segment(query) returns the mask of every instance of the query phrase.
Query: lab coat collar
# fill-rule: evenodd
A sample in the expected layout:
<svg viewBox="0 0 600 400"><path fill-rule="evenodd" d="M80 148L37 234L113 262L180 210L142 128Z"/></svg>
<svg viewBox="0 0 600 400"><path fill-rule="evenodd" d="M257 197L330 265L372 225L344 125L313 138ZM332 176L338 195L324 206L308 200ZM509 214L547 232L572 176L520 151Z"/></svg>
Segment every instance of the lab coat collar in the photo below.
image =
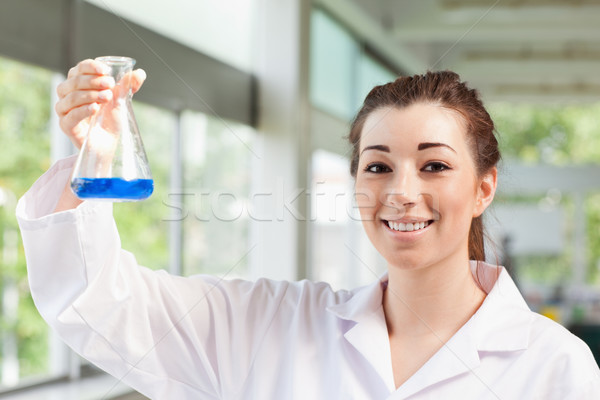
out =
<svg viewBox="0 0 600 400"><path fill-rule="evenodd" d="M391 393L395 388L391 360L391 353L386 323L382 303L384 289L387 284L387 274L385 274L373 284L355 290L352 297L347 301L328 307L327 310L342 319L354 322L344 334L346 339L374 368Z"/></svg>
<svg viewBox="0 0 600 400"><path fill-rule="evenodd" d="M386 272L375 282L369 285L358 288L353 291L353 295L347 300L335 305L328 307L327 310L342 319L357 322L357 323L371 320L373 315L380 309L382 309L382 303L384 290L387 285L388 275Z"/></svg>
<svg viewBox="0 0 600 400"><path fill-rule="evenodd" d="M530 326L533 321L533 316L517 288L505 269L480 262L472 262L471 267L474 275L488 294L480 308L466 324L420 369L395 392L394 396L406 397L436 383L460 374L470 372L476 373L476 368L480 363L479 352L512 352L526 349L529 341ZM327 310L342 319L354 322L344 334L345 338L366 358L379 374L391 392L395 391L388 334L382 305L383 293L388 280L387 273L373 284L357 289L349 300L330 306Z"/></svg>
<svg viewBox="0 0 600 400"><path fill-rule="evenodd" d="M534 317L518 289L506 270L502 267L496 267L481 263L479 271L483 271L484 276L495 268L501 269L497 279L489 289L484 286L484 290L488 293L482 305L468 323L472 325L476 333L475 337L477 350L496 352L525 350L528 346L531 327Z"/></svg>

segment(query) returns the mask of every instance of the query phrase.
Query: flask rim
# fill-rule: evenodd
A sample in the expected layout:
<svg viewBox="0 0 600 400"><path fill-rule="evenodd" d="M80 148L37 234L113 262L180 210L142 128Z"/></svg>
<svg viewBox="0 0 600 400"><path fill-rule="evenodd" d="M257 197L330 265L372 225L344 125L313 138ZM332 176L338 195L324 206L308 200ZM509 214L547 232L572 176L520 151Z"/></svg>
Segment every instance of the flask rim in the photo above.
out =
<svg viewBox="0 0 600 400"><path fill-rule="evenodd" d="M136 61L136 60L130 57L120 56L101 56L94 59L98 61L111 65L123 66L127 65L131 65L131 66L135 65Z"/></svg>

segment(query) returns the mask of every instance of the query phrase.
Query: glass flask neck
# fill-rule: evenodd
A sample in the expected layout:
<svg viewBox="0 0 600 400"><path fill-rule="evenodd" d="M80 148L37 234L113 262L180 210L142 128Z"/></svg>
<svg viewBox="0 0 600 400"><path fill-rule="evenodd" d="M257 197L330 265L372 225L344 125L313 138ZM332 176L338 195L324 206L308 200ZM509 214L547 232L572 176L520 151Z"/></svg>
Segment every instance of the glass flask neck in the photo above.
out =
<svg viewBox="0 0 600 400"><path fill-rule="evenodd" d="M118 85L125 90L120 91L122 95L130 94L131 84L131 73L136 62L136 60L130 57L114 56L105 56L101 57L97 57L95 60L103 63L110 68L110 75Z"/></svg>

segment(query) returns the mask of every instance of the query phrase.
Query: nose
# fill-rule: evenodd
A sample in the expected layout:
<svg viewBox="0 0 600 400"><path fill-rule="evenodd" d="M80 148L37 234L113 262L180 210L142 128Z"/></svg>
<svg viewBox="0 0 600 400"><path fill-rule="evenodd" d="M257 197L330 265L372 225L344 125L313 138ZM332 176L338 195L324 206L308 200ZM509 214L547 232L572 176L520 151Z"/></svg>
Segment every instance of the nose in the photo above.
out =
<svg viewBox="0 0 600 400"><path fill-rule="evenodd" d="M416 206L420 195L420 187L418 178L415 172L407 170L400 170L395 173L394 178L388 188L386 195L385 203L391 205L389 206L398 207L410 208Z"/></svg>

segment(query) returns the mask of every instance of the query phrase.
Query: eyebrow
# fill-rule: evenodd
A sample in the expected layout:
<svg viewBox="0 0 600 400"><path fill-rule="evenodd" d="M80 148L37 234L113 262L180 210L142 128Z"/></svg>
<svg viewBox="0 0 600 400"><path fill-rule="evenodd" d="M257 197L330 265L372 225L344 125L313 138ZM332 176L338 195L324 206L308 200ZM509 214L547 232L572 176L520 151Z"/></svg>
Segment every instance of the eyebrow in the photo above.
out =
<svg viewBox="0 0 600 400"><path fill-rule="evenodd" d="M423 142L425 143L420 143L417 148L419 151L434 147L445 147L451 150L456 153L456 151L450 146L446 144L442 143L437 143L427 142Z"/></svg>
<svg viewBox="0 0 600 400"><path fill-rule="evenodd" d="M424 142L419 144L417 148L419 151L435 147L445 147L451 150L456 153L456 151L450 146L446 144L442 143ZM366 147L362 150L361 154L368 150L376 150L385 152L390 153L390 147L385 145L372 145Z"/></svg>
<svg viewBox="0 0 600 400"><path fill-rule="evenodd" d="M362 151L361 154L366 151L369 150L377 150L389 153L390 151L390 147L385 145L373 145L365 147Z"/></svg>

